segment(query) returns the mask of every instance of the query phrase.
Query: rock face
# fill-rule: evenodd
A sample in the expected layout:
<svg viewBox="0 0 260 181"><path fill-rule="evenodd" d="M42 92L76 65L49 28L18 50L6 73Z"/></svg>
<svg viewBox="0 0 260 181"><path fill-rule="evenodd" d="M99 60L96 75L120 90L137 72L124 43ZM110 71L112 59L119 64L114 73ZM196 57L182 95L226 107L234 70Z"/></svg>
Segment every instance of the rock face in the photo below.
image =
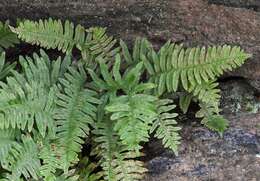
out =
<svg viewBox="0 0 260 181"><path fill-rule="evenodd" d="M183 136L188 136L185 137L178 157L175 157L169 153L165 152L152 159L148 163L148 167L150 172L146 178L146 181L178 181L187 180L202 181L213 180L220 181L224 180L237 181L249 180L256 181L260 179L260 160L257 156L259 149L259 138L256 134L241 128L232 128L227 131L221 139L217 134L211 132L204 128L198 127L185 127ZM232 118L236 121L240 121L238 118ZM259 115L254 119L260 120ZM249 118L247 121L251 121Z"/></svg>
<svg viewBox="0 0 260 181"><path fill-rule="evenodd" d="M255 56L238 70L226 75L229 76L237 76L246 78L260 91L260 59L260 30L260 15L258 12L260 4L259 0L160 0L105 0L41 0L0 0L0 19L4 20L9 19L13 21L17 18L24 18L35 19L51 17L55 18L68 19L86 26L106 26L111 34L131 42L136 36L147 36L155 45L159 45L170 39L175 42L183 43L187 46L222 44L240 45Z"/></svg>
<svg viewBox="0 0 260 181"><path fill-rule="evenodd" d="M224 101L222 105L225 115L230 122L230 127L224 134L222 138L217 134L212 132L196 123L192 124L191 122L183 126L182 135L183 140L179 151L179 155L175 156L172 152L164 150L161 146L160 142L156 141L150 143L147 147L150 157L147 161L149 172L145 180L148 181L206 181L210 180L221 181L227 180L234 181L246 181L244 180L256 181L260 180L260 134L260 113L254 114L251 109L246 108L248 107L253 107L259 104L259 100L257 100L253 93L245 82L241 80L237 81L229 81L221 84L223 99Z"/></svg>
<svg viewBox="0 0 260 181"><path fill-rule="evenodd" d="M260 1L256 0L207 0L210 2L208 3L213 3L223 5L234 7L245 8L251 9L257 11L259 11L260 5Z"/></svg>

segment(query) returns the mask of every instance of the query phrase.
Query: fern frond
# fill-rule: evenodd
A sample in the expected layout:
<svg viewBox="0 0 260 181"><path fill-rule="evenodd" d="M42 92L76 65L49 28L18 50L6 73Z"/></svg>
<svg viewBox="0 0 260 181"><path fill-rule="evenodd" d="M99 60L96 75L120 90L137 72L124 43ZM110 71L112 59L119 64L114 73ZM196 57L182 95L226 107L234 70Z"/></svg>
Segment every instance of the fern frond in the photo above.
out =
<svg viewBox="0 0 260 181"><path fill-rule="evenodd" d="M54 124L53 114L55 105L56 95L58 91L56 85L58 78L63 77L64 72L65 72L70 64L70 58L65 58L63 62L59 59L56 61L50 61L47 55L41 50L41 55L34 54L34 59L27 57L26 58L20 57L20 63L24 72L20 73L13 71L13 77L8 77L6 83L1 82L0 97L1 102L0 105L1 114L4 118L0 125L1 128L18 128L24 130L32 131L34 125L36 124L38 129L40 133L44 136L48 128L49 132L53 132Z"/></svg>
<svg viewBox="0 0 260 181"><path fill-rule="evenodd" d="M55 181L78 181L79 179L79 175L76 175L75 173L75 169L71 169L73 170L69 170L67 173L63 173L63 174L56 177Z"/></svg>
<svg viewBox="0 0 260 181"><path fill-rule="evenodd" d="M114 129L114 123L107 119L103 119L102 123L98 123L96 129L92 132L97 136L93 139L97 144L96 148L94 149L92 154L96 154L100 159L100 163L103 169L104 179L110 181L125 181L129 180L133 181L137 181L142 179L144 174L147 170L144 165L141 161L136 160L140 155L135 152L127 150L126 146L122 145Z"/></svg>
<svg viewBox="0 0 260 181"><path fill-rule="evenodd" d="M56 141L58 139L53 139L53 140L47 137L43 138L45 139L41 139L41 144L39 149L40 149L39 153L39 157L42 161L42 164L40 168L40 174L45 180L52 181L52 180L55 181L56 179L56 173L57 169L63 169L63 161L61 158L64 151L62 149Z"/></svg>
<svg viewBox="0 0 260 181"><path fill-rule="evenodd" d="M0 80L4 79L7 75L9 75L11 71L15 68L16 64L17 63L7 63L5 60L5 52L0 52Z"/></svg>
<svg viewBox="0 0 260 181"><path fill-rule="evenodd" d="M19 26L16 28L11 27L12 31L17 34L20 39L34 45L38 45L45 48L52 49L57 49L65 53L71 53L72 49L76 46L81 52L83 61L87 64L93 63L95 59L101 59L101 58L106 60L112 58L118 51L119 53L119 48L115 48L116 40L111 36L107 36L105 28L94 27L86 30L83 26L79 25L75 26L72 22L67 21L63 24L60 20L55 20L51 19L45 20L39 20L38 22L32 21L27 20L23 22L20 22Z"/></svg>
<svg viewBox="0 0 260 181"><path fill-rule="evenodd" d="M37 146L31 137L27 136L22 136L22 143L20 148L18 149L14 148L11 150L7 159L8 163L5 168L6 169L12 173L9 177L10 180L19 180L22 175L23 175L25 179L30 179L31 177L35 179L37 179L39 174L40 162L40 161L38 157L38 150Z"/></svg>
<svg viewBox="0 0 260 181"><path fill-rule="evenodd" d="M60 79L60 83L64 91L58 94L58 99L56 103L59 107L56 109L54 117L56 119L57 129L57 135L59 138L59 143L63 148L66 153L62 156L66 162L64 164L64 169L67 170L70 165L72 165L78 161L78 157L77 153L81 150L82 146L80 145L84 143L83 137L84 138L89 134L89 126L92 125L95 118L96 112L96 107L95 105L99 103L99 100L95 98L96 92L86 89L85 88L86 78L86 74L82 66L78 65L78 69L70 67L68 73L66 73L64 78Z"/></svg>
<svg viewBox="0 0 260 181"><path fill-rule="evenodd" d="M99 172L95 173L96 170L98 166L98 164L91 162L88 157L85 157L79 160L81 161L79 162L77 172L79 176L79 181L99 181L103 180L101 179L103 175L102 172Z"/></svg>
<svg viewBox="0 0 260 181"><path fill-rule="evenodd" d="M5 49L10 48L8 47L13 47L14 45L19 43L19 41L16 34L11 31L9 27L9 23L8 21L4 22L6 23L0 22L0 52L1 52Z"/></svg>
<svg viewBox="0 0 260 181"><path fill-rule="evenodd" d="M190 86L188 92L189 92L194 96L200 101L206 104L211 105L217 108L218 110L218 108L220 101L221 96L220 95L220 90L218 87L219 84L214 80L209 80L211 81L205 82L204 81L200 84L194 85L195 86ZM218 111L216 109L216 111L217 113Z"/></svg>
<svg viewBox="0 0 260 181"><path fill-rule="evenodd" d="M136 38L133 49L132 54L130 52L126 44L123 40L120 40L120 44L122 52L122 55L124 60L128 65L132 65L136 64L142 60L142 56L145 55L152 50L152 46L150 42L143 38Z"/></svg>
<svg viewBox="0 0 260 181"><path fill-rule="evenodd" d="M111 181L115 181L116 173L115 174L112 164L112 160L113 162L115 152L118 151L117 144L118 146L118 139L116 133L113 129L113 123L106 119L102 116L103 120L102 121L97 123L94 130L92 131L95 136L94 141L96 144L91 154L97 156L100 160L100 162L99 162L103 169L104 173L105 180Z"/></svg>
<svg viewBox="0 0 260 181"><path fill-rule="evenodd" d="M88 32L85 42L82 44L77 44L77 48L82 51L81 52L83 60L87 65L91 65L91 63L93 63L97 60L101 60L101 59L107 62L111 59L119 52L120 48L115 46L117 42L118 41L111 36L106 35L106 28L97 27L93 27L86 30L87 34Z"/></svg>
<svg viewBox="0 0 260 181"><path fill-rule="evenodd" d="M127 145L130 151L131 150L137 151L141 149L140 142L147 142L149 137L149 132L151 125L156 118L156 107L154 104L157 99L156 97L150 95L140 94L135 94L133 95L120 96L114 99L105 109L112 114L110 119L116 122L114 128L118 133L123 144Z"/></svg>
<svg viewBox="0 0 260 181"><path fill-rule="evenodd" d="M52 20L51 18L47 20L39 20L38 22L27 20L20 22L18 27L16 28L11 28L13 32L17 34L20 39L25 41L33 45L38 45L45 48L49 48L61 50L63 52L71 52L71 51L76 44L80 44L84 43L85 39L85 28L80 25L76 25L78 26L74 27L74 24L68 21L67 20L63 26L62 22L59 20Z"/></svg>
<svg viewBox="0 0 260 181"><path fill-rule="evenodd" d="M201 123L203 124L210 129L214 131L216 131L221 135L223 135L224 131L227 129L228 125L228 121L221 115L219 115L219 111L214 105L206 104L201 102L199 105L200 105L201 109L196 113L196 117L201 118L203 118L202 119Z"/></svg>
<svg viewBox="0 0 260 181"><path fill-rule="evenodd" d="M152 126L150 131L151 133L155 132L154 136L158 138L158 139L162 139L162 144L163 142L164 147L169 148L176 154L178 153L177 150L181 138L178 132L181 128L176 126L177 124L175 118L179 114L175 113L171 113L171 111L173 111L176 106L174 104L173 105L171 100L167 99L163 99L158 101L158 116L156 120L154 122Z"/></svg>
<svg viewBox="0 0 260 181"><path fill-rule="evenodd" d="M116 92L121 90L126 94L133 94L144 91L145 90L151 89L155 87L155 85L151 83L140 83L141 76L143 72L143 63L141 62L130 68L122 75L121 74L120 70L121 62L121 58L119 54L117 54L115 58L116 59L111 71L110 70L108 66L103 62L100 62L100 67L102 79L93 71L94 70L88 69L88 71L93 81L93 85L97 90L101 91L105 91L112 95L116 95Z"/></svg>
<svg viewBox="0 0 260 181"><path fill-rule="evenodd" d="M138 153L138 156L135 152L127 151L120 151L122 152L118 154L117 158L114 159L112 164L116 173L116 180L121 181L130 181L128 180L135 181L139 181L143 179L145 171L146 173L147 171L148 170L144 167L144 163L134 159L140 155Z"/></svg>
<svg viewBox="0 0 260 181"><path fill-rule="evenodd" d="M167 42L160 50L158 54L154 53L154 51L149 52L150 56L143 57L143 61L147 62L145 65L147 69L151 76L151 82L158 84L158 94L160 95L166 91L170 92L178 89L180 83L185 90L188 90L190 86L201 84L203 81L208 82L209 80L213 80L217 77L221 75L226 71L230 71L242 65L251 55L247 54L237 46L232 47L227 45L221 46L214 46L206 48L205 47L199 48L191 48L185 49L181 46Z"/></svg>
<svg viewBox="0 0 260 181"><path fill-rule="evenodd" d="M49 92L45 91L41 84L34 83L30 85L25 81L23 82L19 82L20 74L15 77L8 77L6 84L2 82L0 92L0 101L1 99L0 107L2 120L0 126L2 128L17 128L31 132L34 125L36 123L38 129L42 135L44 135L48 127L50 132L52 130L54 121L52 117L54 101L55 99L55 90L51 88Z"/></svg>
<svg viewBox="0 0 260 181"><path fill-rule="evenodd" d="M217 131L221 136L227 127L229 125L228 124L227 120L220 115L219 114L221 110L219 108L220 100L221 96L220 93L220 89L218 88L218 84L215 80L211 80L207 82L204 81L200 84L195 85L190 87L188 91L189 92L190 92L199 103L199 106L202 108L196 113L196 117L201 118L202 118L202 124L203 124L210 129L214 131Z"/></svg>
<svg viewBox="0 0 260 181"><path fill-rule="evenodd" d="M2 167L4 168L6 163L6 158L8 157L9 153L12 149L19 149L21 148L19 144L17 143L16 138L19 134L19 131L15 129L0 129L0 162Z"/></svg>
<svg viewBox="0 0 260 181"><path fill-rule="evenodd" d="M189 107L192 100L194 96L195 95L193 95L190 93L186 94L188 93L186 93L182 94L179 98L179 104L180 108L184 114L187 113Z"/></svg>
<svg viewBox="0 0 260 181"><path fill-rule="evenodd" d="M23 72L26 79L29 83L32 82L40 82L47 88L49 88L53 86L57 83L59 78L63 78L64 74L71 65L72 61L71 60L71 56L69 55L65 56L63 60L61 60L60 56L58 59L54 61L50 60L47 54L42 50L40 50L40 55L39 55L35 53L33 54L33 58L29 57L24 57L20 56L19 59L20 64L22 67Z"/></svg>

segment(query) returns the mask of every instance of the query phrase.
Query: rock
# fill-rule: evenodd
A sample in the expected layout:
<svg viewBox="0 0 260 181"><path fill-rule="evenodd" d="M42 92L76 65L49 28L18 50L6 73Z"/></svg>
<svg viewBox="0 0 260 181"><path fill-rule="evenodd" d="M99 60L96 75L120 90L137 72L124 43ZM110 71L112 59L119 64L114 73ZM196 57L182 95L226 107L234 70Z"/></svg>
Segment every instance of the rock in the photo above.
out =
<svg viewBox="0 0 260 181"><path fill-rule="evenodd" d="M260 11L260 1L258 0L208 0L210 4L211 3L222 5L234 7L245 8L251 9L255 11Z"/></svg>
<svg viewBox="0 0 260 181"><path fill-rule="evenodd" d="M247 109L246 106L249 102L252 105L260 103L254 95L252 88L243 80L229 80L221 83L222 97L222 107L224 115L229 121L229 127L221 138L217 133L209 130L194 121L184 123L181 133L183 139L180 147L178 156L174 155L171 151L163 149L159 140L155 140L146 146L146 155L150 155L146 161L149 171L144 181L184 181L188 180L199 181L204 181L213 180L220 181L224 180L237 181L251 180L256 181L260 180L260 160L259 156L260 152L260 113L253 113L251 109ZM240 105L239 109L237 105Z"/></svg>
<svg viewBox="0 0 260 181"><path fill-rule="evenodd" d="M146 0L142 1L134 0L122 0L118 1L112 0L88 0L84 1L80 0L59 0L55 1L51 0L18 0L20 1L0 0L0 19L4 20L9 19L14 22L16 18L24 18L35 19L52 17L55 18L68 19L77 23L83 24L87 27L94 26L106 26L111 34L131 42L138 36L144 36L151 40L157 47L170 39L175 42L182 43L187 46L208 45L223 44L240 45L248 52L254 54L253 58L249 61L241 68L234 72L226 74L227 77L236 76L245 78L251 82L253 86L260 90L260 48L260 14L253 9L247 8L251 6L258 8L260 4L258 0L195 0Z"/></svg>
<svg viewBox="0 0 260 181"><path fill-rule="evenodd" d="M258 97L256 97L257 92L248 82L243 79L233 79L229 80L224 80L220 82L221 96L222 98L220 102L221 102L222 113L225 114L237 113L241 112L245 113L246 112L251 113L255 113L259 111L260 106Z"/></svg>
<svg viewBox="0 0 260 181"><path fill-rule="evenodd" d="M260 159L256 157L260 150L260 137L256 134L246 131L241 128L229 128L221 139L218 134L212 132L205 128L199 127L191 127L189 126L184 128L183 142L178 157L174 156L171 152L167 151L155 157L147 162L149 173L145 180L150 181L166 181L199 180L197 181L206 180L228 180L232 181L247 180L254 180L256 181L260 179ZM258 115L258 121L260 121L260 115ZM230 121L240 121L236 119Z"/></svg>

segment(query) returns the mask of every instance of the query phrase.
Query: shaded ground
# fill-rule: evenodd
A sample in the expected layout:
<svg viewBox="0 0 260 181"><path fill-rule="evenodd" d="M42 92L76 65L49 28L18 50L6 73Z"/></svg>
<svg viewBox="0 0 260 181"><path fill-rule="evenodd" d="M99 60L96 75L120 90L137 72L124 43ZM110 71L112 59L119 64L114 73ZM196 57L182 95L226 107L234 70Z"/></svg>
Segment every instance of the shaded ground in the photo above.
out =
<svg viewBox="0 0 260 181"><path fill-rule="evenodd" d="M228 81L221 85L225 101L222 107L225 107L225 114L230 122L230 126L222 138L217 134L210 131L196 123L188 123L183 127L182 134L183 141L178 156L176 156L169 151L163 149L158 141L154 141L150 143L147 149L150 157L147 163L150 172L148 174L145 180L148 181L191 181L204 181L208 180L223 181L227 180L234 181L256 181L260 180L260 160L259 156L260 150L260 113L252 113L252 109L247 108L248 105L255 106L257 107L258 102L252 91L247 84L242 81ZM241 98L246 96L246 99ZM237 97L236 104L234 103Z"/></svg>

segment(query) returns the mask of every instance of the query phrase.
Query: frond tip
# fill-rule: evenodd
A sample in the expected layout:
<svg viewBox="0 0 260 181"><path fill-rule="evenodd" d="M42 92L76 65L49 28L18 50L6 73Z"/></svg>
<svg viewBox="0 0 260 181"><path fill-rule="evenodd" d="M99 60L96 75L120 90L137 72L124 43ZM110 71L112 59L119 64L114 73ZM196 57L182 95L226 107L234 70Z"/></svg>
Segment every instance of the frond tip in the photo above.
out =
<svg viewBox="0 0 260 181"><path fill-rule="evenodd" d="M173 105L171 100L167 99L163 99L158 101L158 106L157 110L158 114L157 118L154 122L152 126L150 131L151 133L155 132L155 137L162 140L163 145L167 148L170 148L175 154L179 153L177 149L181 138L178 132L181 128L176 126L177 124L175 118L179 114L175 113L171 113L169 112L173 111L176 106L174 104Z"/></svg>
<svg viewBox="0 0 260 181"><path fill-rule="evenodd" d="M37 22L26 20L22 22L20 22L19 26L16 28L11 27L12 31L17 34L20 39L34 45L39 45L45 48L50 48L54 49L56 48L64 52L70 52L76 44L80 44L84 43L85 39L85 29L80 25L76 26L76 28L74 28L74 24L68 21L66 21L64 25L62 24L61 20L52 20L51 18L47 20L40 20Z"/></svg>

